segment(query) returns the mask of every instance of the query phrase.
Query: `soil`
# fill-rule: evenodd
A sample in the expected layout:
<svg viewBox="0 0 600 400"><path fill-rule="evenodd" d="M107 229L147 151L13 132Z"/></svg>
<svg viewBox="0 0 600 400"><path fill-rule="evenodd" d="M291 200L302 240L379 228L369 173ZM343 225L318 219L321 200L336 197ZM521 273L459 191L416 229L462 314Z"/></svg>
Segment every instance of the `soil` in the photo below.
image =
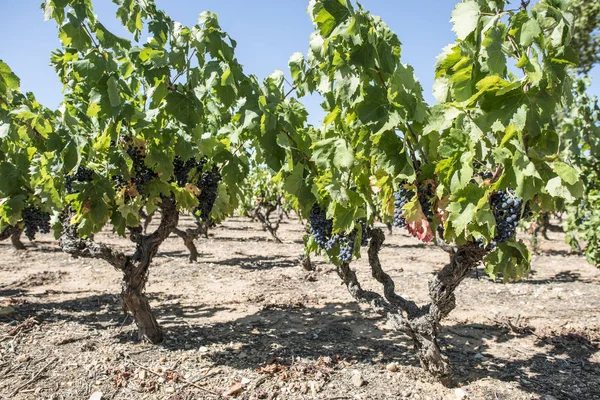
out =
<svg viewBox="0 0 600 400"><path fill-rule="evenodd" d="M443 324L441 345L455 367L456 387L446 388L421 371L409 338L390 329L383 319L355 303L342 285L333 267L317 256L312 260L318 271L311 274L300 266L304 228L298 220L284 220L279 231L281 245L248 218L235 217L210 231L210 239L198 239L199 263L189 264L182 240L173 234L162 246L151 269L147 292L167 338L160 346L136 342L137 331L132 321L124 316L119 300L121 274L100 260L70 259L49 235L27 244L27 251L14 251L9 242L0 242L0 307L13 307L16 313L0 318L0 397L4 399L214 399L225 396L241 399L546 399L600 399L600 271L588 265L582 256L570 253L562 232L550 232L550 240L540 239L540 252L533 257L531 277L523 282L508 284L490 281L480 269L457 289L457 308ZM398 232L387 237L381 257L384 268L396 281L398 292L420 302L427 301L427 280L447 262L449 256L441 250ZM364 259L352 264L365 288L379 290ZM106 231L94 238L131 252L131 243ZM183 218L182 227L191 226L191 219Z"/></svg>

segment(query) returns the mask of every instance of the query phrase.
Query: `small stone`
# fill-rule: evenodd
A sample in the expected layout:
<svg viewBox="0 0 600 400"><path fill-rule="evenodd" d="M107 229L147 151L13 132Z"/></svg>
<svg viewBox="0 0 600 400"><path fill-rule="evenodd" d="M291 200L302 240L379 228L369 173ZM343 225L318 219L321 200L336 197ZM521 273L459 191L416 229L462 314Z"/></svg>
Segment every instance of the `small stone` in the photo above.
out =
<svg viewBox="0 0 600 400"><path fill-rule="evenodd" d="M166 393L173 393L175 392L175 388L169 386L169 388L168 386L165 390Z"/></svg>
<svg viewBox="0 0 600 400"><path fill-rule="evenodd" d="M245 387L251 382L249 378L245 377L242 378L240 384L241 382L242 387Z"/></svg>
<svg viewBox="0 0 600 400"><path fill-rule="evenodd" d="M318 383L314 381L310 381L310 386L313 397L317 397L317 393L321 392L322 388L322 386Z"/></svg>
<svg viewBox="0 0 600 400"><path fill-rule="evenodd" d="M102 400L103 393L101 392L94 392L89 398L89 400Z"/></svg>
<svg viewBox="0 0 600 400"><path fill-rule="evenodd" d="M16 312L14 308L10 306L5 306L7 307L1 307L0 310L0 317L8 317L12 316Z"/></svg>
<svg viewBox="0 0 600 400"><path fill-rule="evenodd" d="M228 390L223 393L223 397L232 397L237 395L243 392L243 388L241 384L240 383L236 383Z"/></svg>
<svg viewBox="0 0 600 400"><path fill-rule="evenodd" d="M209 348L205 346L203 346L199 348L199 352L203 353L207 353L209 350Z"/></svg>
<svg viewBox="0 0 600 400"><path fill-rule="evenodd" d="M308 391L308 386L306 382L302 382L300 385L300 391L302 394L306 394Z"/></svg>
<svg viewBox="0 0 600 400"><path fill-rule="evenodd" d="M141 380L145 380L147 376L147 374L145 370L141 370L139 373L139 379Z"/></svg>
<svg viewBox="0 0 600 400"><path fill-rule="evenodd" d="M394 362L390 363L386 366L386 367L388 371L393 372L397 372L398 370L398 365Z"/></svg>
<svg viewBox="0 0 600 400"><path fill-rule="evenodd" d="M354 371L351 379L352 383L355 387L360 387L364 385L365 383L364 378L363 380L362 374L358 371Z"/></svg>
<svg viewBox="0 0 600 400"><path fill-rule="evenodd" d="M456 389L455 390L455 398L458 400L466 399L468 396L467 392L463 389L462 388L458 388Z"/></svg>
<svg viewBox="0 0 600 400"><path fill-rule="evenodd" d="M15 360L20 363L25 362L30 360L30 356L25 354L24 354L17 356Z"/></svg>
<svg viewBox="0 0 600 400"><path fill-rule="evenodd" d="M190 343L186 343L184 346L185 349L188 350L192 349L192 345Z"/></svg>
<svg viewBox="0 0 600 400"><path fill-rule="evenodd" d="M473 357L476 359L485 359L485 356L480 353L478 353Z"/></svg>

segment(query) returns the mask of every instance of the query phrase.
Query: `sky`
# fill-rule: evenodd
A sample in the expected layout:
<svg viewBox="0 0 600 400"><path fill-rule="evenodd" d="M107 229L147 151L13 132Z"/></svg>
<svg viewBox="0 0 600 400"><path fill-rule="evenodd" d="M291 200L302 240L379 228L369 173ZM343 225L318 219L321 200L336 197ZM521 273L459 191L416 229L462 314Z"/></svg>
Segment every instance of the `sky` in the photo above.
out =
<svg viewBox="0 0 600 400"><path fill-rule="evenodd" d="M257 75L261 80L277 69L288 71L287 62L294 52L306 52L313 26L306 12L307 0L156 0L158 7L166 11L171 18L189 26L196 24L198 15L205 10L216 12L222 27L238 44L236 54L246 73ZM0 0L0 59L6 62L21 79L22 91L32 91L40 102L49 108L56 108L60 103L62 86L49 62L50 52L60 46L55 21L44 21L40 6L41 0ZM454 34L451 28L450 15L457 0L361 0L364 8L381 17L398 35L403 44L402 51L402 61L415 67L415 74L422 84L426 101L433 105L432 87L436 57L447 44L454 42ZM115 16L116 6L109 0L93 0L95 10L101 20L111 31L124 37L132 37L120 25ZM316 97L302 99L311 115L308 121L316 125L324 115L319 105L320 100ZM591 74L593 83L590 92L600 96L600 68L596 67Z"/></svg>

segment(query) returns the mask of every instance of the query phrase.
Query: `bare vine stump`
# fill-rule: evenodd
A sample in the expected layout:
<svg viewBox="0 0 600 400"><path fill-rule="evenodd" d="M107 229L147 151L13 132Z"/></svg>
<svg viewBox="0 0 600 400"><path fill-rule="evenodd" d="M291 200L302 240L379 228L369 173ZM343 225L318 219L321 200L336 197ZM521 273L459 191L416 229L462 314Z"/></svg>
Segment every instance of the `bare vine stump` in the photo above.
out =
<svg viewBox="0 0 600 400"><path fill-rule="evenodd" d="M15 229L12 233L10 238L13 246L15 250L21 251L26 249L25 245L22 243L20 239L23 232L23 230L21 229Z"/></svg>
<svg viewBox="0 0 600 400"><path fill-rule="evenodd" d="M301 264L304 270L311 272L315 271L315 268L311 261L310 256L310 255L303 254L300 257Z"/></svg>
<svg viewBox="0 0 600 400"><path fill-rule="evenodd" d="M433 376L437 378L440 382L446 386L452 385L452 368L448 358L442 352L437 342L437 328L431 325L431 333L413 331L408 333L414 343L416 353L422 368Z"/></svg>
<svg viewBox="0 0 600 400"><path fill-rule="evenodd" d="M122 297L124 310L130 313L134 319L138 328L138 340L147 340L154 344L162 342L164 335L151 309L147 296L140 290L135 289L130 286L129 277L125 276L123 286Z"/></svg>
<svg viewBox="0 0 600 400"><path fill-rule="evenodd" d="M189 252L188 261L191 263L197 262L198 256L198 252L194 242L198 236L198 232L190 229L184 231L180 229L176 228L172 231L174 233L182 238L185 245Z"/></svg>

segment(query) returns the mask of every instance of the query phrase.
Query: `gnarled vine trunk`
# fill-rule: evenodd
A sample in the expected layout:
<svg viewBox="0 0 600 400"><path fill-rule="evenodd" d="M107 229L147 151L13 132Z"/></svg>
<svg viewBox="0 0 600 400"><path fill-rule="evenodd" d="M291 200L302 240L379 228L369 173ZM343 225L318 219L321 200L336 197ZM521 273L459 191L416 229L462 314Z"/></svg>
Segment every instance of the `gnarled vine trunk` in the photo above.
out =
<svg viewBox="0 0 600 400"><path fill-rule="evenodd" d="M270 203L260 202L255 208L251 214L251 218L253 221L257 219L262 223L264 230L268 231L271 235L278 243L282 243L281 239L278 237L277 232L281 223L283 219L284 214L280 204L281 199L278 199L277 203L274 205ZM274 211L278 211L278 214L273 222L270 217Z"/></svg>
<svg viewBox="0 0 600 400"><path fill-rule="evenodd" d="M14 248L14 249L19 250L26 250L26 249L25 245L21 242L21 236L23 232L23 229L17 228L15 228L15 229L11 235L11 242Z"/></svg>
<svg viewBox="0 0 600 400"><path fill-rule="evenodd" d="M158 343L162 341L163 333L152 311L147 297L144 292L150 265L160 246L177 226L179 215L173 198L163 198L161 205L161 220L157 230L150 234L144 234L142 227L132 229L130 238L136 245L136 249L133 255L129 256L106 245L97 243L92 240L79 238L76 231L76 226L72 225L64 228L59 243L63 251L76 257L93 258L103 259L119 270L123 272L122 291L123 310L132 315L138 328L138 338L141 340L145 339L153 343Z"/></svg>
<svg viewBox="0 0 600 400"><path fill-rule="evenodd" d="M342 264L338 269L338 273L343 280L352 296L360 302L369 303L374 311L386 316L392 327L407 334L413 340L416 352L423 368L447 386L451 383L452 369L448 359L442 352L438 344L437 337L441 320L449 315L456 305L455 290L458 286L481 261L485 255L485 251L474 244L470 244L452 249L449 263L429 281L429 291L430 303L420 307L416 304L396 294L394 281L382 269L378 254L385 239L383 232L379 229L372 229L368 253L370 266L373 278L383 285L383 296L377 293L363 290L354 272L350 268L348 263Z"/></svg>
<svg viewBox="0 0 600 400"><path fill-rule="evenodd" d="M190 263L197 262L198 256L198 252L194 242L197 238L199 234L198 230L188 229L184 231L178 228L174 228L173 233L174 233L183 239L184 244L189 251L189 255L188 259Z"/></svg>
<svg viewBox="0 0 600 400"><path fill-rule="evenodd" d="M0 233L0 241L6 240L6 239L10 238L14 249L19 250L25 250L26 248L20 239L23 232L23 229L16 227L10 226Z"/></svg>

